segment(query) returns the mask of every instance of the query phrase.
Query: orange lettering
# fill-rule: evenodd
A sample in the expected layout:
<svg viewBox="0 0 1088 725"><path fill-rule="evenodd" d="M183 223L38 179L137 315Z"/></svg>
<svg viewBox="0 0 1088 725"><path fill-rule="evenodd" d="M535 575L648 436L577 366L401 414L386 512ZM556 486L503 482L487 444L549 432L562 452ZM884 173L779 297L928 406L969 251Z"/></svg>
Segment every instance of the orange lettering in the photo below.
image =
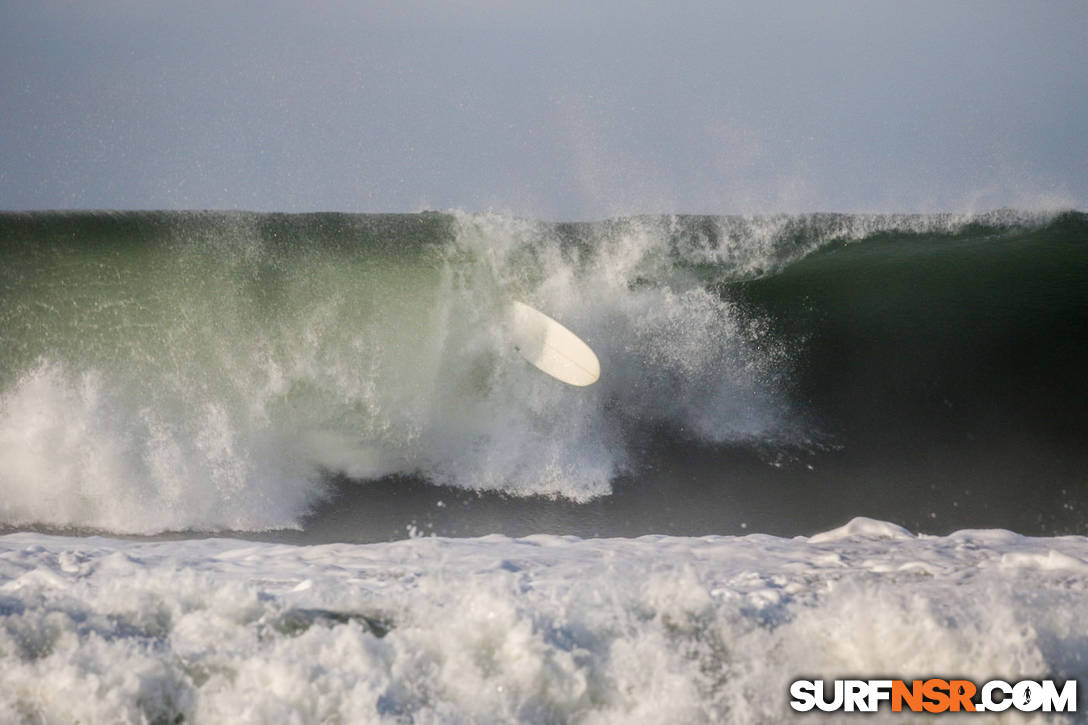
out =
<svg viewBox="0 0 1088 725"><path fill-rule="evenodd" d="M895 712L901 712L905 700L908 707L912 712L919 712L922 708L922 681L913 679L911 688L908 688L905 682L901 680L894 680L892 684L891 701L891 709Z"/></svg>
<svg viewBox="0 0 1088 725"><path fill-rule="evenodd" d="M927 712L936 713L945 712L949 707L948 682L942 679L934 678L924 682L922 690L924 696L928 701L923 703L923 707Z"/></svg>
<svg viewBox="0 0 1088 725"><path fill-rule="evenodd" d="M950 710L956 712L960 711L961 707L964 711L975 712L975 707L971 699L976 693L976 686L972 682L965 680L951 680L949 684L950 694Z"/></svg>

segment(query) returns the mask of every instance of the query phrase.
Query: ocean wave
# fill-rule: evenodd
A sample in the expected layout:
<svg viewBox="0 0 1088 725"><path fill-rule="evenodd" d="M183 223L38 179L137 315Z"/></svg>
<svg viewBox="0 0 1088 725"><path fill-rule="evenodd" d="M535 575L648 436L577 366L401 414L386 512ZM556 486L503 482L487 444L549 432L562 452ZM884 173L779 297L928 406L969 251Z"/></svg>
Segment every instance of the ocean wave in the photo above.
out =
<svg viewBox="0 0 1088 725"><path fill-rule="evenodd" d="M786 280L806 263L843 245L875 250L880 242L935 237L955 245L1084 223L1083 216L997 212L983 216L815 215L754 218L651 216L572 225L457 212L408 215L276 215L194 213L2 215L3 250L0 371L0 524L90 527L133 534L170 530L255 530L295 526L328 492L324 471L361 479L406 473L464 489L587 500L608 494L616 477L632 470L637 451L662 434L703 445L740 445L773 451L819 447L827 432L795 392L810 363L805 330L785 334L758 294L761 281ZM528 367L512 350L508 310L515 298L543 310L583 337L599 355L605 373L592 388L574 391ZM845 272L830 284L852 283Z"/></svg>

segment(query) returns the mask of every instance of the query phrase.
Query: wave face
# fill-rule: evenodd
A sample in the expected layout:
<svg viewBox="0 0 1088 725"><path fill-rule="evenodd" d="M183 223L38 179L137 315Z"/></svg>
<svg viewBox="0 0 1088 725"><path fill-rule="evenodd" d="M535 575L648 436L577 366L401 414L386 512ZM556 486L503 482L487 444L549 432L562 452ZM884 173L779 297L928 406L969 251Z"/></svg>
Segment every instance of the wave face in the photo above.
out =
<svg viewBox="0 0 1088 725"><path fill-rule="evenodd" d="M125 533L291 527L328 494L330 473L363 480L405 473L461 489L584 501L609 494L618 476L638 476L663 440L686 446L751 450L772 468L799 456L844 449L887 451L887 441L988 432L986 426L1016 423L1048 441L1084 443L1088 222L1083 214L1038 215L1005 212L979 216L636 217L591 223L542 223L492 215L447 214L385 215L202 213L53 213L0 215L0 488L0 523L90 527ZM517 298L543 310L583 337L601 358L603 376L591 389L573 390L541 374L512 352L509 303Z"/></svg>

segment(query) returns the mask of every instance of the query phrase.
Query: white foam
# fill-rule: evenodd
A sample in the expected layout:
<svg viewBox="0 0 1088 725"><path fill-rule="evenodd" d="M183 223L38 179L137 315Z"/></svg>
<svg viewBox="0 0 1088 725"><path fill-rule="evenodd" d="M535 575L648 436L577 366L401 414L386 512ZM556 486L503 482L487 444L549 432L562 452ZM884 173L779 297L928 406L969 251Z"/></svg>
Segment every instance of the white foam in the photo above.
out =
<svg viewBox="0 0 1088 725"><path fill-rule="evenodd" d="M289 246L263 242L260 217L228 216L197 238L149 242L124 271L98 279L99 263L35 270L55 282L35 291L34 309L50 310L23 327L44 332L21 343L41 355L23 368L6 370L0 400L0 524L82 526L122 533L150 533L167 530L254 530L295 526L324 493L322 470L362 479L411 473L460 488L586 500L606 494L651 434L662 430L710 443L754 442L773 451L810 445L817 436L795 414L783 389L797 351L771 336L766 323L707 290L714 281L766 273L835 239L856 239L883 230L953 230L980 217L858 216L736 218L707 221L714 228L701 237L677 217L649 217L582 226L571 240L556 226L495 215L453 213L453 240L435 239L401 250L340 247L304 240ZM600 382L575 391L536 371L513 351L507 311L515 298L533 304L588 341L602 362ZM995 216L994 224L1030 223L1031 218Z"/></svg>
<svg viewBox="0 0 1088 725"><path fill-rule="evenodd" d="M855 537L882 539L902 540L912 538L912 534L902 527L886 522L880 521L865 517L856 517L841 527L815 535L809 541L814 544L838 541Z"/></svg>
<svg viewBox="0 0 1088 725"><path fill-rule="evenodd" d="M976 680L1081 675L1088 650L1083 635L1088 571L1068 564L1088 559L1088 538L1033 539L1002 532L963 532L945 537L886 536L899 528L863 520L832 536L786 540L768 536L581 540L571 537L419 539L384 544L297 547L226 540L143 542L21 534L0 537L0 718L6 721L367 722L697 722L756 723L789 721L788 682L797 677L954 675Z"/></svg>
<svg viewBox="0 0 1088 725"><path fill-rule="evenodd" d="M178 528L235 529L290 527L320 493L319 487L302 485L307 470L275 454L288 449L274 445L272 437L246 417L233 415L215 401L200 403L187 420L141 401L139 394L113 384L97 369L72 370L69 366L42 360L0 396L0 480L5 494L0 499L1 520L8 525L39 523L100 528L120 532L146 533Z"/></svg>

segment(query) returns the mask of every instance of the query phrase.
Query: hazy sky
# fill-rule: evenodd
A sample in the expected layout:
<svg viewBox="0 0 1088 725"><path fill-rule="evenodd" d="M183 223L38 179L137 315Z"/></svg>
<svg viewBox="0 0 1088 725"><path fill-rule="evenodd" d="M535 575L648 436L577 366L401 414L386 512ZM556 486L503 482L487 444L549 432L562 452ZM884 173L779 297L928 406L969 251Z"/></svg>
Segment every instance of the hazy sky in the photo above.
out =
<svg viewBox="0 0 1088 725"><path fill-rule="evenodd" d="M1088 208L1088 4L1085 0L797 0L793 2L488 0L310 1L0 0L0 208L199 208L272 210L413 211L428 208L492 209L545 218L588 218L635 212L930 211L1049 206Z"/></svg>

